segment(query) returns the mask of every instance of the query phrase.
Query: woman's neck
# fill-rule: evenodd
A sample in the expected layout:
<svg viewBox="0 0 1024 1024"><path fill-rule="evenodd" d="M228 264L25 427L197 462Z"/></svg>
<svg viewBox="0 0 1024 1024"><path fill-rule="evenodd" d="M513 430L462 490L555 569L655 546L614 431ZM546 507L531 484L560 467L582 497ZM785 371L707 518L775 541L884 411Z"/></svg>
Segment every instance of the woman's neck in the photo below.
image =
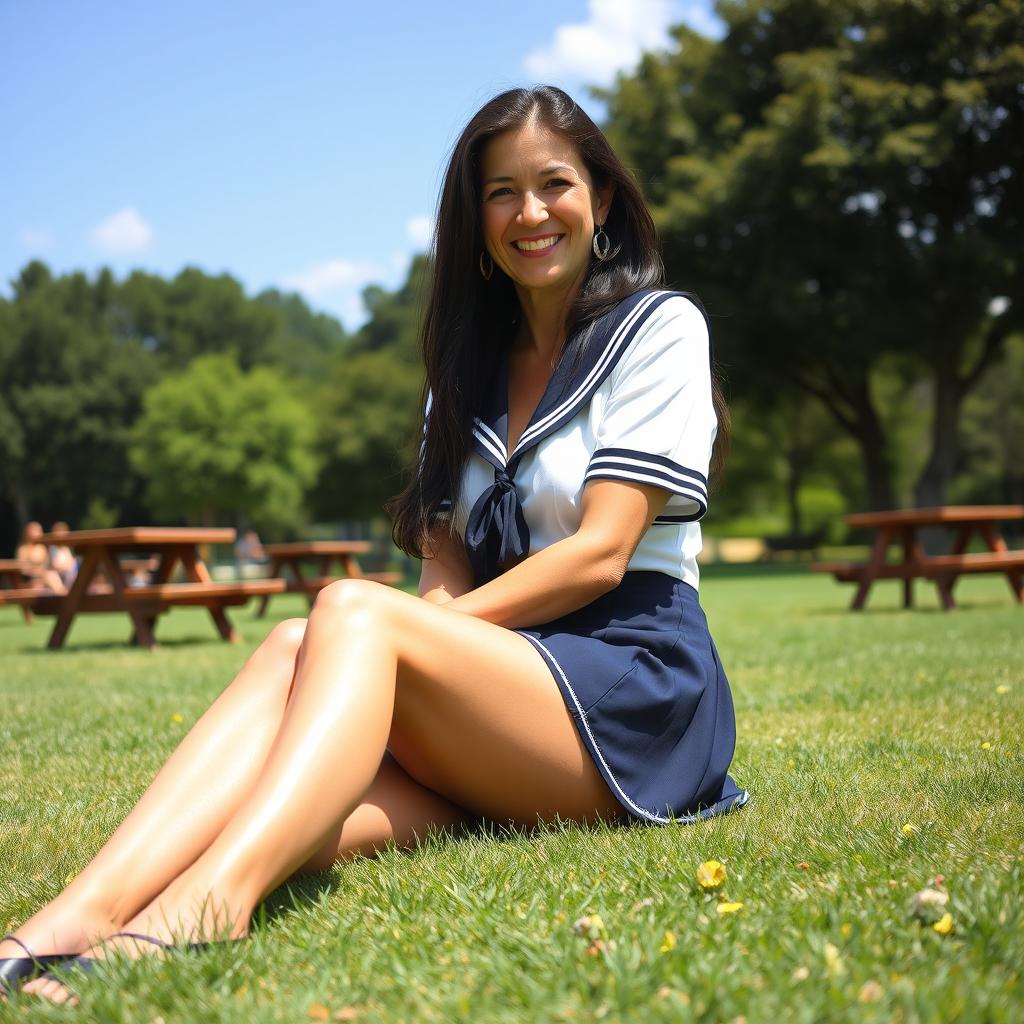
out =
<svg viewBox="0 0 1024 1024"><path fill-rule="evenodd" d="M582 280L576 282L567 290L552 294L550 289L534 291L516 287L521 311L521 318L515 342L516 349L537 359L549 361L553 367L565 342L566 318L582 284Z"/></svg>

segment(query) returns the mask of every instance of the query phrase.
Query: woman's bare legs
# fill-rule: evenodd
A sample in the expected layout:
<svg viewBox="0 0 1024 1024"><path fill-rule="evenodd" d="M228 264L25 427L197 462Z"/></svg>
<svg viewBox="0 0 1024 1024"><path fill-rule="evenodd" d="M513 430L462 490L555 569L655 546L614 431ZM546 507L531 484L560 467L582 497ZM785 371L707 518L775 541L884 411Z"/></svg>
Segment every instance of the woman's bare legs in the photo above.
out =
<svg viewBox="0 0 1024 1024"><path fill-rule="evenodd" d="M62 893L15 932L36 954L83 951L99 934L115 930L195 860L219 832L257 776L281 722L294 677L297 653L306 620L289 620L276 626L231 683L198 721L165 764L138 803L95 857ZM13 943L0 945L0 957L23 955Z"/></svg>
<svg viewBox="0 0 1024 1024"><path fill-rule="evenodd" d="M341 581L322 593L309 621L301 651L294 695L259 778L223 831L197 861L129 924L131 929L197 939L224 927L233 935L244 934L252 911L261 898L319 851L360 802L377 773L387 743L398 762L413 777L458 805L493 818L534 825L538 818L618 817L622 811L588 756L543 659L529 641L510 631L367 581Z"/></svg>
<svg viewBox="0 0 1024 1024"><path fill-rule="evenodd" d="M345 831L357 807L362 811L388 745L406 774L458 807L532 826L539 818L618 818L623 812L592 763L538 652L527 640L510 631L366 581L342 581L323 592L306 630L293 695L259 777L223 830L199 858L124 927L165 939L244 935L254 906L275 886L311 860L323 866L345 848ZM65 995L54 982L36 982L27 988L58 999Z"/></svg>

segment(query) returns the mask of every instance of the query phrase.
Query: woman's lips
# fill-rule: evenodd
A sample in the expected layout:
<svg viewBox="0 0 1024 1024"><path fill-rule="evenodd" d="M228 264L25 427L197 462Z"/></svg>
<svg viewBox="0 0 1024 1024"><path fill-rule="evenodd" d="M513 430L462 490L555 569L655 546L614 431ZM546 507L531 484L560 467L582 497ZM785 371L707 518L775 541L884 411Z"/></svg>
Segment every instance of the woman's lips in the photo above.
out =
<svg viewBox="0 0 1024 1024"><path fill-rule="evenodd" d="M511 246L517 254L529 258L542 258L550 253L565 236L559 233L558 235L550 235L527 239L519 239L513 242ZM530 248L522 247L525 242Z"/></svg>

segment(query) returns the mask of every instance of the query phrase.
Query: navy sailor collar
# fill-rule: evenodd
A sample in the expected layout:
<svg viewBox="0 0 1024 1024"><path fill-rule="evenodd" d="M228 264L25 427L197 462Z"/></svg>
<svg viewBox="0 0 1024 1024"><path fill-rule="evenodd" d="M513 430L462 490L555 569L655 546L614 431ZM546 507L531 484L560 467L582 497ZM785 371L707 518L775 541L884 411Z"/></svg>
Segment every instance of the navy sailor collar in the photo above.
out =
<svg viewBox="0 0 1024 1024"><path fill-rule="evenodd" d="M502 352L479 416L474 418L472 437L474 450L497 470L507 471L511 476L527 451L561 428L585 406L615 367L649 315L676 292L657 290L637 292L599 318L578 366L574 369L568 353L571 346L566 345L537 407L512 453L506 450L508 422L508 351Z"/></svg>
<svg viewBox="0 0 1024 1024"><path fill-rule="evenodd" d="M508 351L502 353L480 416L475 418L472 437L473 449L494 468L494 483L480 494L468 515L464 543L477 586L484 584L529 554L530 534L513 477L524 455L574 417L586 405L620 360L648 316L676 292L649 290L633 294L597 320L579 366L573 368L566 345L538 405L512 453L506 452L508 413L507 405Z"/></svg>

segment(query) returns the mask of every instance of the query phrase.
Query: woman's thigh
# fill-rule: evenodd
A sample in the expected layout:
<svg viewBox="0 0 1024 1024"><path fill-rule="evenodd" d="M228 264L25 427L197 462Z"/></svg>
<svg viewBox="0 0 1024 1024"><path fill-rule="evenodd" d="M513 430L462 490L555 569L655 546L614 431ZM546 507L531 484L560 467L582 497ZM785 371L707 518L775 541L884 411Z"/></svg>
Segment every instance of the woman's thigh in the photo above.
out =
<svg viewBox="0 0 1024 1024"><path fill-rule="evenodd" d="M489 818L532 826L540 819L622 819L626 815L600 775L582 741L545 661L530 641L513 631L368 581L345 581L324 592L322 606L373 611L396 649L398 664L393 722L388 747L398 763L414 779L459 806Z"/></svg>

